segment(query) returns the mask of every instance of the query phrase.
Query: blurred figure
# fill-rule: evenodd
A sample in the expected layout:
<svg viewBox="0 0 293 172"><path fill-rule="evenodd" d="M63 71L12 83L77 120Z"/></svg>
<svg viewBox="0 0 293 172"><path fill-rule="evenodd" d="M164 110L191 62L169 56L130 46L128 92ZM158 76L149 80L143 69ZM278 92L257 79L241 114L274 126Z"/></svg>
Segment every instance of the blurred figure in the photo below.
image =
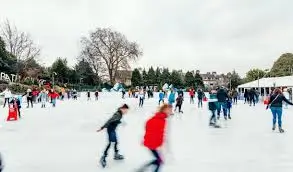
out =
<svg viewBox="0 0 293 172"><path fill-rule="evenodd" d="M175 104L175 94L173 90L172 89L168 98L168 102L171 106L174 102Z"/></svg>
<svg viewBox="0 0 293 172"><path fill-rule="evenodd" d="M202 108L203 106L203 99L205 95L202 89L199 89L197 93L198 99L198 108Z"/></svg>
<svg viewBox="0 0 293 172"><path fill-rule="evenodd" d="M45 89L43 89L39 94L38 99L42 100L41 101L41 105L42 103L41 108L45 108L46 106L46 102L48 98L47 90Z"/></svg>
<svg viewBox="0 0 293 172"><path fill-rule="evenodd" d="M56 101L59 96L59 94L52 89L50 93L48 95L51 99L51 100L53 107L56 107Z"/></svg>
<svg viewBox="0 0 293 172"><path fill-rule="evenodd" d="M2 172L2 171L4 167L4 166L1 154L0 155L0 172Z"/></svg>
<svg viewBox="0 0 293 172"><path fill-rule="evenodd" d="M32 90L31 89L27 89L27 92L22 96L26 96L27 100L27 108L29 108L29 104L31 104L32 109L33 107L33 97Z"/></svg>
<svg viewBox="0 0 293 172"><path fill-rule="evenodd" d="M184 100L182 95L180 93L176 100L175 112L176 112L178 106L179 110L179 113L183 113L182 109L182 105Z"/></svg>
<svg viewBox="0 0 293 172"><path fill-rule="evenodd" d="M164 92L161 91L163 90L160 90L159 95L159 105L160 105L162 101L164 104L164 96L165 98Z"/></svg>
<svg viewBox="0 0 293 172"><path fill-rule="evenodd" d="M125 99L125 95L126 93L124 89L122 91L122 99Z"/></svg>
<svg viewBox="0 0 293 172"><path fill-rule="evenodd" d="M221 110L223 110L225 120L227 120L227 99L229 98L227 92L224 88L225 87L221 87L217 92L218 108L217 106L218 110L217 108L218 120L220 117Z"/></svg>
<svg viewBox="0 0 293 172"><path fill-rule="evenodd" d="M21 111L20 113L21 106L21 102L19 97L16 96L13 98L12 99L9 103L15 105L13 106L17 106L18 113L18 117L21 118Z"/></svg>
<svg viewBox="0 0 293 172"><path fill-rule="evenodd" d="M287 89L284 89L283 93L284 97L288 100L290 100L290 95ZM285 103L285 109L288 109L288 103L285 102L284 105Z"/></svg>
<svg viewBox="0 0 293 172"><path fill-rule="evenodd" d="M194 104L194 99L195 93L194 89L190 89L189 93L190 99L190 104Z"/></svg>
<svg viewBox="0 0 293 172"><path fill-rule="evenodd" d="M124 105L120 107L114 115L96 132L100 132L106 128L107 129L108 139L108 144L104 152L104 155L101 157L100 162L102 166L102 167L106 167L107 164L106 159L108 155L108 152L110 148L112 143L114 143L114 152L115 150L114 160L123 160L124 158L124 156L119 154L118 145L118 143L116 131L117 126L121 123L121 118L122 120L123 115L127 114L129 107L127 104L124 104Z"/></svg>
<svg viewBox="0 0 293 172"><path fill-rule="evenodd" d="M220 127L217 123L216 110L217 112L218 107L217 92L216 90L211 90L210 93L209 101L208 105L209 109L210 110L212 115L211 115L209 123L209 127L210 126L217 128L221 128Z"/></svg>
<svg viewBox="0 0 293 172"><path fill-rule="evenodd" d="M87 100L90 101L91 99L91 95L90 91L87 91Z"/></svg>
<svg viewBox="0 0 293 172"><path fill-rule="evenodd" d="M244 103L245 105L248 101L249 103L249 97L248 92L245 88L244 97Z"/></svg>
<svg viewBox="0 0 293 172"><path fill-rule="evenodd" d="M139 107L143 107L144 103L145 95L145 93L143 89L142 88L139 92L138 96L139 100Z"/></svg>
<svg viewBox="0 0 293 172"><path fill-rule="evenodd" d="M99 93L98 89L95 93L95 100L97 101L99 98Z"/></svg>
<svg viewBox="0 0 293 172"><path fill-rule="evenodd" d="M237 106L238 100L238 94L237 90L234 89L232 92L233 104L236 104Z"/></svg>
<svg viewBox="0 0 293 172"><path fill-rule="evenodd" d="M144 146L149 149L150 153L154 156L154 160L146 164L140 168L137 172L143 172L149 168L149 167L154 166L154 172L159 172L162 163L162 159L158 150L163 144L165 139L166 122L166 118L172 114L172 105L165 104L160 107L158 112L150 119L146 122L145 132L144 141Z"/></svg>
<svg viewBox="0 0 293 172"><path fill-rule="evenodd" d="M8 89L10 88L6 88L1 94L0 92L0 95L4 95L4 102L3 109L6 105L6 103L9 104L9 100L12 96L12 94L10 90Z"/></svg>
<svg viewBox="0 0 293 172"><path fill-rule="evenodd" d="M256 101L256 92L254 88L253 88L251 89L250 90L248 94L249 98L249 105L252 106L252 102L255 107Z"/></svg>

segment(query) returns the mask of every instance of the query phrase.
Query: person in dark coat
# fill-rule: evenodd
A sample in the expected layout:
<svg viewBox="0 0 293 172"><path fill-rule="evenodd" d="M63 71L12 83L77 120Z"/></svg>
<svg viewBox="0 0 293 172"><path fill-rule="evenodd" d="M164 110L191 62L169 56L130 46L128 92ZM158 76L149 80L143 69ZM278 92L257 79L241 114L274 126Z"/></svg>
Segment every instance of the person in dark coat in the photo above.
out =
<svg viewBox="0 0 293 172"><path fill-rule="evenodd" d="M256 95L257 97L256 92L254 88L250 90L248 94L249 96L249 105L252 106L252 102L255 107L256 102Z"/></svg>
<svg viewBox="0 0 293 172"><path fill-rule="evenodd" d="M184 100L182 95L180 93L176 100L175 112L176 111L178 106L179 109L179 113L183 113L182 109L182 105Z"/></svg>
<svg viewBox="0 0 293 172"><path fill-rule="evenodd" d="M248 92L249 91L245 90L244 95L244 103L250 102L249 101L249 97Z"/></svg>
<svg viewBox="0 0 293 172"><path fill-rule="evenodd" d="M227 92L223 87L221 88L217 91L217 93L218 107L217 111L218 119L220 118L220 113L222 109L223 111L225 120L227 120L227 99L229 99L229 97Z"/></svg>
<svg viewBox="0 0 293 172"><path fill-rule="evenodd" d="M270 97L269 102L267 108L268 109L270 108L271 111L273 116L273 125L272 130L275 130L276 128L276 124L278 120L278 125L280 133L283 133L284 131L284 129L282 127L282 122L283 102L285 102L290 105L293 105L289 100L285 98L285 97L280 89L275 89L273 93Z"/></svg>
<svg viewBox="0 0 293 172"><path fill-rule="evenodd" d="M204 92L200 89L199 89L197 93L198 99L198 108L202 107L201 108L203 107L203 99L205 96Z"/></svg>
<svg viewBox="0 0 293 172"><path fill-rule="evenodd" d="M116 133L116 129L117 127L121 122L122 117L128 112L129 106L126 104L124 104L124 105L120 107L114 115L98 130L96 131L98 132L103 131L101 130L107 129L108 139L108 144L104 152L104 155L101 157L100 162L103 168L104 167L105 167L107 163L106 162L106 158L108 155L109 148L110 148L112 143L114 143L114 149L115 153L114 158L116 160L120 160L124 159L123 155L120 155L119 152L117 145L118 147L118 142Z"/></svg>

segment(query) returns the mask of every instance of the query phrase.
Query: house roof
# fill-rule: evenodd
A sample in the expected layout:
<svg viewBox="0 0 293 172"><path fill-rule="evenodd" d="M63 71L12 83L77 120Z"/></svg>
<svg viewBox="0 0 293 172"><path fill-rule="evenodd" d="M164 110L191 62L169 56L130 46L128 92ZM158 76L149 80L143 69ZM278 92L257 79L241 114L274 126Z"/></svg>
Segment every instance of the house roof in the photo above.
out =
<svg viewBox="0 0 293 172"><path fill-rule="evenodd" d="M285 77L281 77L263 78L258 81L259 80L257 80L247 83L243 84L238 86L238 88L250 88L267 87L293 87L293 76L283 76Z"/></svg>

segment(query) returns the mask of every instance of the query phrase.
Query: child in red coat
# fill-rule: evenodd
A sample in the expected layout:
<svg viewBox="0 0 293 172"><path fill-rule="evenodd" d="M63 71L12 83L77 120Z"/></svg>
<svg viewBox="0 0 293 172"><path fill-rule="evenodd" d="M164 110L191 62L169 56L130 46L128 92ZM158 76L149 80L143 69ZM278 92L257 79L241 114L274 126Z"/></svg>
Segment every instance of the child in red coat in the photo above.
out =
<svg viewBox="0 0 293 172"><path fill-rule="evenodd" d="M159 153L157 149L161 147L163 145L164 141L165 132L166 126L166 118L170 115L172 114L172 105L165 104L160 107L158 112L150 119L147 121L145 129L144 143L143 143L145 147L147 147L155 158L156 159L147 164L142 167L138 172L142 172L146 170L147 168L151 166L155 166L155 171L153 172L158 172L162 163L162 160Z"/></svg>
<svg viewBox="0 0 293 172"><path fill-rule="evenodd" d="M59 94L57 93L52 89L49 93L48 95L51 99L53 107L57 106L56 105L56 100L59 96Z"/></svg>

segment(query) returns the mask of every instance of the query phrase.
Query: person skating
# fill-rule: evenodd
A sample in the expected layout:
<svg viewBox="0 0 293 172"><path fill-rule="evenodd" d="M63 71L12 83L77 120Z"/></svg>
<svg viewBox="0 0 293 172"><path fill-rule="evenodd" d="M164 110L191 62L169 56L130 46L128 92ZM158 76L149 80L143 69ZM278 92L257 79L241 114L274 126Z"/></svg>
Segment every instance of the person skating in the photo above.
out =
<svg viewBox="0 0 293 172"><path fill-rule="evenodd" d="M244 104L248 103L249 101L249 94L247 90L245 90L244 93Z"/></svg>
<svg viewBox="0 0 293 172"><path fill-rule="evenodd" d="M179 110L179 113L183 113L182 108L182 106L184 99L183 97L180 93L176 100L175 113L177 109L178 106Z"/></svg>
<svg viewBox="0 0 293 172"><path fill-rule="evenodd" d="M138 96L139 102L139 107L143 107L145 97L145 93L142 88L139 92Z"/></svg>
<svg viewBox="0 0 293 172"><path fill-rule="evenodd" d="M163 93L160 89L159 96L159 105L160 105L162 101L164 104L164 97L165 99L164 91Z"/></svg>
<svg viewBox="0 0 293 172"><path fill-rule="evenodd" d="M205 95L203 91L201 90L203 89L199 89L197 93L198 99L198 108L202 108L203 106L203 99Z"/></svg>
<svg viewBox="0 0 293 172"><path fill-rule="evenodd" d="M90 101L91 99L91 94L89 90L87 93L87 100Z"/></svg>
<svg viewBox="0 0 293 172"><path fill-rule="evenodd" d="M144 141L143 143L146 148L149 149L150 153L154 156L154 160L153 160L146 164L141 167L137 172L143 172L149 168L149 167L154 166L154 172L159 172L161 165L163 161L158 150L163 144L165 140L165 136L166 126L167 120L165 119L172 114L172 105L168 104L165 104L160 107L158 112L151 118L146 122L145 132Z"/></svg>
<svg viewBox="0 0 293 172"><path fill-rule="evenodd" d="M31 89L27 89L27 92L22 96L26 96L27 100L27 108L29 108L29 104L31 104L32 109L33 107L33 97L32 90Z"/></svg>
<svg viewBox="0 0 293 172"><path fill-rule="evenodd" d="M16 96L13 98L12 99L9 103L13 105L14 107L17 106L18 113L18 117L21 118L21 111L20 113L21 107L21 103L20 98L19 98Z"/></svg>
<svg viewBox="0 0 293 172"><path fill-rule="evenodd" d="M95 93L95 100L98 101L99 97L99 93L98 89Z"/></svg>
<svg viewBox="0 0 293 172"><path fill-rule="evenodd" d="M237 105L238 101L238 94L237 90L233 90L232 93L233 103Z"/></svg>
<svg viewBox="0 0 293 172"><path fill-rule="evenodd" d="M47 95L51 98L53 107L56 107L56 101L59 96L59 94L52 89L50 93Z"/></svg>
<svg viewBox="0 0 293 172"><path fill-rule="evenodd" d="M224 88L223 86L222 88L221 88L217 91L218 107L217 111L218 119L220 118L220 113L222 109L223 111L225 120L227 120L227 102L226 104L228 97L229 99L227 92Z"/></svg>
<svg viewBox="0 0 293 172"><path fill-rule="evenodd" d="M48 98L47 90L45 89L43 89L39 94L38 99L40 99L41 103L41 108L45 108L46 106L46 102Z"/></svg>
<svg viewBox="0 0 293 172"><path fill-rule="evenodd" d="M108 155L108 152L110 148L112 143L114 143L114 152L115 152L114 156L114 160L122 160L124 159L123 155L120 155L119 152L118 147L118 143L116 131L117 126L121 123L121 120L123 116L124 115L128 112L129 108L130 107L126 104L125 104L119 108L118 109L116 113L98 130L96 131L98 132L103 131L101 130L107 129L108 139L108 143L103 155L100 160L102 167L106 167L107 164L106 159Z"/></svg>
<svg viewBox="0 0 293 172"><path fill-rule="evenodd" d="M217 92L216 90L211 90L209 96L209 100L208 107L211 112L211 116L209 122L209 126L216 127L214 128L218 128L220 127L217 123L216 110L217 112L218 107Z"/></svg>
<svg viewBox="0 0 293 172"><path fill-rule="evenodd" d="M168 102L171 106L174 102L175 104L175 94L173 90L172 89L168 98Z"/></svg>
<svg viewBox="0 0 293 172"><path fill-rule="evenodd" d="M195 93L194 89L190 89L189 93L190 99L190 104L194 104L194 99Z"/></svg>
<svg viewBox="0 0 293 172"><path fill-rule="evenodd" d="M73 99L76 100L77 100L77 91L75 90L72 91Z"/></svg>
<svg viewBox="0 0 293 172"><path fill-rule="evenodd" d="M126 93L124 89L122 91L122 99L125 99L125 95Z"/></svg>
<svg viewBox="0 0 293 172"><path fill-rule="evenodd" d="M231 119L232 119L231 116L232 100L232 98L228 98L227 101L227 110L228 118Z"/></svg>
<svg viewBox="0 0 293 172"><path fill-rule="evenodd" d="M293 105L289 100L285 98L280 89L275 89L273 94L270 97L269 102L267 108L268 110L270 107L273 117L273 125L272 130L274 131L276 128L276 124L278 120L278 125L280 133L283 133L284 131L284 129L282 127L282 114L283 110L282 108L283 102L285 102L289 104L289 105Z"/></svg>
<svg viewBox="0 0 293 172"><path fill-rule="evenodd" d="M252 102L255 107L256 102L256 95L257 97L256 92L254 88L252 89L248 92L249 100L249 105L252 106Z"/></svg>
<svg viewBox="0 0 293 172"><path fill-rule="evenodd" d="M4 95L4 103L3 108L5 108L6 104L9 104L9 101L12 96L12 94L10 90L8 89L10 88L6 88L1 94L0 92L0 95Z"/></svg>

